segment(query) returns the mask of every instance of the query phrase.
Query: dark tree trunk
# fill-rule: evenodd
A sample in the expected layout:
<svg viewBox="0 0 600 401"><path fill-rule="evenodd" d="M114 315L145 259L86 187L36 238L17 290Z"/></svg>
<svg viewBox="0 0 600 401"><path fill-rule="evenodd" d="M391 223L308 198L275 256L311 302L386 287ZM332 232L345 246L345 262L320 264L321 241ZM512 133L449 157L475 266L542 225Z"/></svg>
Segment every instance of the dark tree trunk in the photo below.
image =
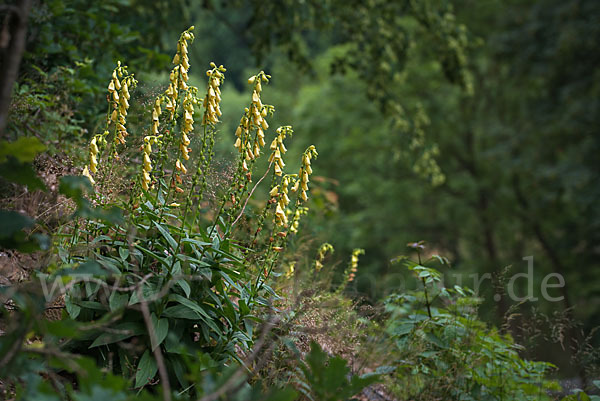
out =
<svg viewBox="0 0 600 401"><path fill-rule="evenodd" d="M25 47L28 17L31 6L31 0L18 0L14 6L8 5L0 6L0 14L5 14L2 18L3 22L0 31L0 53L2 56L0 59L0 137L2 137L6 126L11 96L14 84L18 77L18 73L21 60Z"/></svg>

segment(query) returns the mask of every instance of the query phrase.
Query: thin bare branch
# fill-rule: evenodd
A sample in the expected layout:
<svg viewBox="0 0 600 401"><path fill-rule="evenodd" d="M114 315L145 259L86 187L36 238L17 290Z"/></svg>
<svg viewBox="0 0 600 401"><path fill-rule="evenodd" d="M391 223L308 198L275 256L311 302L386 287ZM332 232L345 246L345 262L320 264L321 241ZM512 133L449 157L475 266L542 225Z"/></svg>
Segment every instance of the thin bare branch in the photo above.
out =
<svg viewBox="0 0 600 401"><path fill-rule="evenodd" d="M252 189L248 196L247 197L245 202L240 212L240 213L233 223L232 222L231 229L234 226L244 213L245 209L250 198L252 197L253 193L260 183L262 182L269 172L271 167L273 163L273 161L271 161L263 176L261 177Z"/></svg>

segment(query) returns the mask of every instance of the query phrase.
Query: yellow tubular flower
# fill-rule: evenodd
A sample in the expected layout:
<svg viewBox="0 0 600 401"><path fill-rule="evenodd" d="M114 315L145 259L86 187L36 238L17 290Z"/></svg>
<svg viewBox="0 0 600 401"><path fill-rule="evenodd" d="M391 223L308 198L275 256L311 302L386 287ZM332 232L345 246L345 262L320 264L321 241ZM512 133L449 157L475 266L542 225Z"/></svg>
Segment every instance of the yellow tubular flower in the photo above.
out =
<svg viewBox="0 0 600 401"><path fill-rule="evenodd" d="M89 171L87 166L85 166L83 171L82 174L83 176L87 177L92 185L96 184L95 183L95 181L92 177Z"/></svg>
<svg viewBox="0 0 600 401"><path fill-rule="evenodd" d="M151 171L152 169L151 159L150 158L148 153L144 153L143 159L145 160L143 162L144 166L144 170L147 171Z"/></svg>
<svg viewBox="0 0 600 401"><path fill-rule="evenodd" d="M90 158L90 170L92 173L96 173L97 171L97 164L98 166L97 160L95 155L91 155Z"/></svg>
<svg viewBox="0 0 600 401"><path fill-rule="evenodd" d="M99 151L97 145L97 139L98 138L94 137L91 142L90 145L90 152L95 155L97 155Z"/></svg>
<svg viewBox="0 0 600 401"><path fill-rule="evenodd" d="M253 154L255 158L258 158L260 155L260 146L258 142L255 145L254 149L254 153Z"/></svg>
<svg viewBox="0 0 600 401"><path fill-rule="evenodd" d="M182 142L184 146L188 146L190 143L190 141L186 133L184 132L182 135Z"/></svg>
<svg viewBox="0 0 600 401"><path fill-rule="evenodd" d="M275 213L277 225L283 226L287 224L288 220L287 221L287 216L286 214L279 203L278 203L276 207L276 211Z"/></svg>
<svg viewBox="0 0 600 401"><path fill-rule="evenodd" d="M185 160L189 160L189 148L185 147L187 146L180 145L180 149L182 153L182 158Z"/></svg>
<svg viewBox="0 0 600 401"><path fill-rule="evenodd" d="M97 158L99 151L97 144L97 136L94 136L90 143L89 148L89 152L90 162L89 164L91 173L96 173L97 171L97 164L98 166Z"/></svg>
<svg viewBox="0 0 600 401"><path fill-rule="evenodd" d="M128 89L127 81L125 80L124 79L123 83L121 91L122 91L123 97L127 100L131 99L130 98L130 95Z"/></svg>

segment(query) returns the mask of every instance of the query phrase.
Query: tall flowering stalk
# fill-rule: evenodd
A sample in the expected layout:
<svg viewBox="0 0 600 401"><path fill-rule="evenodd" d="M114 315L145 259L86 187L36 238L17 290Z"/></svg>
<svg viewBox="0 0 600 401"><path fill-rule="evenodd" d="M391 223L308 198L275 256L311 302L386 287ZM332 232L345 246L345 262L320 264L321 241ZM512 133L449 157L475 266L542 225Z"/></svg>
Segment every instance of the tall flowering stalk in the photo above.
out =
<svg viewBox="0 0 600 401"><path fill-rule="evenodd" d="M201 208L201 201L207 185L207 178L213 155L215 127L218 123L222 113L220 108L221 96L221 92L220 87L224 81L226 69L222 65L218 66L212 61L210 64L211 69L206 71L207 79L207 87L205 96L202 102L204 109L204 113L202 118L203 134L201 140L199 159L196 170L192 178L191 189L187 196L184 211L185 216L192 202L192 192L197 199L198 205L192 218L192 224L195 224L196 220ZM187 146L186 142L189 141L186 132L182 137L182 145Z"/></svg>
<svg viewBox="0 0 600 401"><path fill-rule="evenodd" d="M342 282L337 290L338 293L342 292L347 286L350 283L355 279L358 267L359 256L365 253L364 249L357 248L353 250L351 255L351 259L349 264L347 268L344 273L344 277Z"/></svg>
<svg viewBox="0 0 600 401"><path fill-rule="evenodd" d="M248 164L260 156L261 148L265 146L265 132L269 126L266 117L274 110L273 106L263 104L260 97L262 90L262 86L261 82L268 82L270 76L261 71L260 73L249 78L247 83L254 85L250 105L245 111L236 130L235 134L237 138L234 145L238 150L242 158L241 168L245 173L250 169ZM251 135L253 130L255 130L255 136L253 141Z"/></svg>
<svg viewBox="0 0 600 401"><path fill-rule="evenodd" d="M215 125L219 122L219 118L223 115L220 108L221 96L220 87L223 81L225 69L222 65L217 67L215 63L211 62L212 69L207 71L206 73L208 77L208 84L206 97L204 98L203 105L206 111L203 120L203 124L210 124Z"/></svg>
<svg viewBox="0 0 600 401"><path fill-rule="evenodd" d="M252 173L255 161L260 155L261 149L265 144L265 132L269 126L266 117L274 112L274 106L263 104L260 95L262 91L262 83L269 83L270 76L262 71L248 79L248 83L254 86L249 107L246 107L235 132L236 138L234 145L239 154L238 166L228 193L224 196L221 208L217 215L218 219L223 211L228 217L229 224L235 222L247 199L249 186L252 181ZM228 203L231 207L226 207Z"/></svg>
<svg viewBox="0 0 600 401"><path fill-rule="evenodd" d="M299 180L293 188L294 192L300 190L299 196L302 201L307 201L308 197L307 196L309 177L312 173L311 161L314 157L315 160L318 156L317 150L314 145L310 145L305 151L302 156L302 164L299 170L299 175L298 173Z"/></svg>
<svg viewBox="0 0 600 401"><path fill-rule="evenodd" d="M307 193L309 189L308 185L309 181L309 177L312 173L311 160L317 158L318 154L314 145L310 145L305 151L302 156L302 162L292 190L294 192L298 192L298 198L295 206L295 210L286 209L286 213L292 217L289 229L291 233L298 233L301 216L308 213L308 208L299 205L308 200L308 196Z"/></svg>
<svg viewBox="0 0 600 401"><path fill-rule="evenodd" d="M118 79L126 72L126 68L121 66L119 61L117 69L113 70L112 79L108 87L108 90L112 97L113 103L112 101L113 110L110 119L116 126L115 143L125 145L128 134L126 126L126 118L129 107L130 94L129 91L129 85L134 86L136 82L133 78L133 76L126 77L121 81Z"/></svg>
<svg viewBox="0 0 600 401"><path fill-rule="evenodd" d="M183 183L182 175L187 174L188 169L184 163L190 159L190 151L191 135L194 129L194 120L195 106L198 102L197 95L198 89L188 85L189 78L188 73L190 66L188 52L188 42L194 41L193 26L181 34L177 44L177 51L173 59L174 66L169 75L169 84L165 92L156 98L152 112L152 124L151 133L155 136L163 135L164 139L158 142L159 146L157 157L157 163L161 176L157 177L159 182L164 183L160 180L165 176L163 167L169 157L170 147L175 140L179 155L172 164L174 172L170 180L170 185L164 184L167 188L165 199L169 198L172 189L177 193L185 192L179 185ZM182 114L181 125L179 138L174 138L173 131L178 123L177 111L181 106ZM164 109L167 113L165 126L161 128L161 116ZM163 190L163 184L158 186L157 191Z"/></svg>
<svg viewBox="0 0 600 401"><path fill-rule="evenodd" d="M109 106L106 121L106 127L103 133L95 135L90 142L89 149L89 165L84 168L82 175L86 176L94 186L95 182L93 175L98 173L98 169L100 162L100 148L109 145L106 139L110 134L111 125L113 128L113 140L111 146L126 145L126 137L129 135L126 126L127 123L126 118L129 108L130 90L136 87L137 83L133 74L129 74L127 70L127 66L122 66L120 60L112 73L111 79L107 88L108 92L107 100ZM110 166L114 157L118 159L118 153L115 151L108 154L108 160ZM104 177L112 172L112 168L108 168Z"/></svg>
<svg viewBox="0 0 600 401"><path fill-rule="evenodd" d="M319 156L314 145L309 146L303 154L299 174L283 174L284 163L282 157L287 151L283 143L284 138L293 132L290 126L278 128L277 135L270 145L272 152L268 161L274 166L274 181L277 176L281 176L281 184L272 184L269 204L275 204L274 217L274 222L265 259L265 263L269 266L264 272L264 279L268 278L287 242L288 231L293 234L298 233L300 217L308 212L308 208L300 205L308 200L308 187L309 177L312 173L311 160ZM290 203L289 191L299 192L294 209L289 208ZM259 226L254 239L253 246L261 227ZM260 288L261 282L257 277L257 288Z"/></svg>
<svg viewBox="0 0 600 401"><path fill-rule="evenodd" d="M323 267L323 262L327 253L333 254L334 252L334 247L329 243L323 243L319 248L317 252L317 256L315 260L314 267L315 271L319 272Z"/></svg>

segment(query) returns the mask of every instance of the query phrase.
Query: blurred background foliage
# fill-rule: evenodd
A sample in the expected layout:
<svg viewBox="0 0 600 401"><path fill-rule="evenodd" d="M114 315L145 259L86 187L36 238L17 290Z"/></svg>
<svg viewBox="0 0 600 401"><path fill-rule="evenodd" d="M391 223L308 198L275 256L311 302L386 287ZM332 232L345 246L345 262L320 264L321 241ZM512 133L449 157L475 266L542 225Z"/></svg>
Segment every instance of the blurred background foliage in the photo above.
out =
<svg viewBox="0 0 600 401"><path fill-rule="evenodd" d="M271 126L293 123L298 134L290 150L293 159L310 144L315 144L322 156L315 165L313 213L305 222L316 245L326 240L334 245L340 261L356 247L366 249L353 291L373 302L408 285L397 267L389 262L411 241L425 239L431 252L448 255L453 267L446 275L463 274L462 285L474 287L467 274L488 272L494 277L481 285L486 319L500 325L505 314L518 312L510 327L519 341L533 340L528 326L540 312L549 316L536 328L542 332L556 326L558 315L565 317L566 346L536 338L539 348L528 348L531 354L566 367L575 353L569 348L581 338L580 329L591 330L600 319L600 223L598 166L600 113L600 3L595 0L400 0L326 1L192 0L106 0L98 3L84 0L36 0L32 7L26 49L6 135L13 139L26 133L38 136L54 152L84 159L78 147L101 129L105 107L103 88L117 60L123 60L144 83L133 96L149 97L165 86L169 77L158 72L171 62L166 56L181 31L195 24L196 42L189 53L198 83L204 79L199 72L210 61L227 66L221 139L220 156L233 159L233 134L240 118L236 113L245 102L246 79L257 67L274 76L263 100L280 107ZM516 305L504 295L498 303L493 300L506 275L527 271L526 256L534 256L535 294L541 300ZM539 294L541 279L551 272L565 276L566 288L550 290L552 296L565 298L560 302L546 303Z"/></svg>

